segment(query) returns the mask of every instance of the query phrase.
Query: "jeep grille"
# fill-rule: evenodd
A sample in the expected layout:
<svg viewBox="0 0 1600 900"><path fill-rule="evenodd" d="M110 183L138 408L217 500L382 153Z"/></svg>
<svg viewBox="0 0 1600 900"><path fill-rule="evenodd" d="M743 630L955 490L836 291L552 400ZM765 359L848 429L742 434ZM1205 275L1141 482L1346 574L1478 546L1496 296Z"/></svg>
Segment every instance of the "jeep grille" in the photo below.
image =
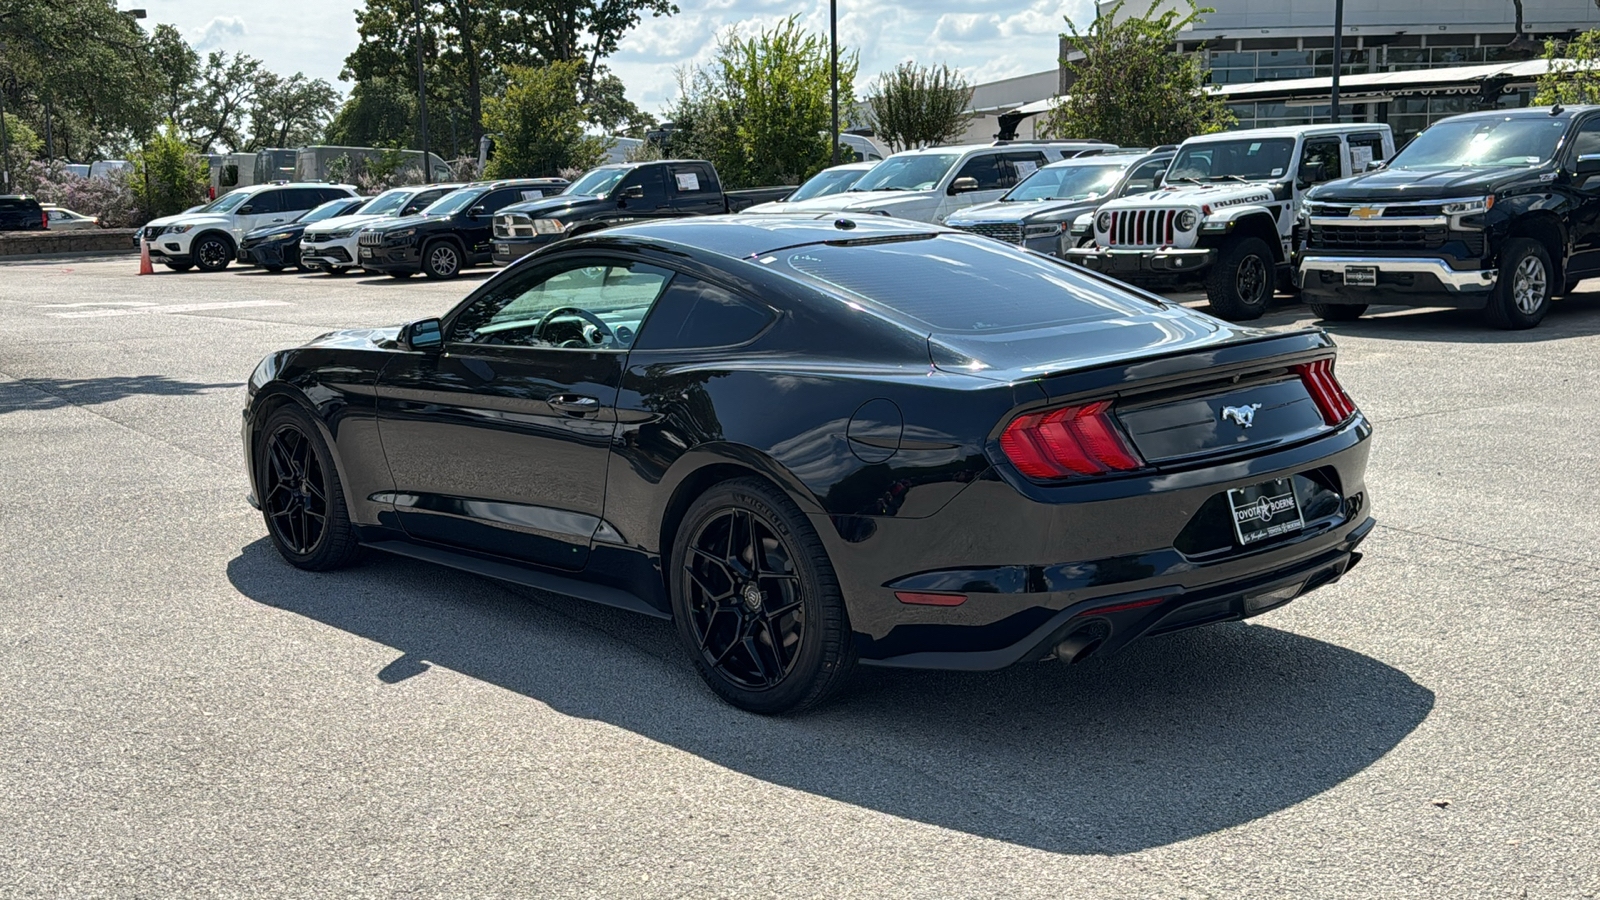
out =
<svg viewBox="0 0 1600 900"><path fill-rule="evenodd" d="M1175 221L1180 211L1171 209L1112 210L1110 226L1107 236L1108 244L1112 246L1151 247L1175 244Z"/></svg>

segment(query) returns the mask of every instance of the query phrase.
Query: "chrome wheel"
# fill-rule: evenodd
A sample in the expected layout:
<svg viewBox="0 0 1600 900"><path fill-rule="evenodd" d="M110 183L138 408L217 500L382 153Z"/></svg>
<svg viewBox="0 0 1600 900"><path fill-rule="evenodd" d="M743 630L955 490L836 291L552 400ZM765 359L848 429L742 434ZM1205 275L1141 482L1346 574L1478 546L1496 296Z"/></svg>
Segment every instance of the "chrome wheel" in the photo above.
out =
<svg viewBox="0 0 1600 900"><path fill-rule="evenodd" d="M1544 262L1537 257L1530 255L1523 259L1516 269L1513 277L1512 290L1513 299L1519 311L1527 315L1534 315L1546 300L1548 289L1548 280Z"/></svg>
<svg viewBox="0 0 1600 900"><path fill-rule="evenodd" d="M1252 305L1262 300L1264 292L1268 284L1268 275L1265 263L1259 256L1249 255L1241 260L1236 271L1236 289L1238 296L1244 303Z"/></svg>
<svg viewBox="0 0 1600 900"><path fill-rule="evenodd" d="M272 433L266 444L267 457L263 504L269 524L278 540L292 552L299 555L309 555L316 549L326 531L329 509L329 488L324 470L310 438L297 425L285 424Z"/></svg>
<svg viewBox="0 0 1600 900"><path fill-rule="evenodd" d="M691 631L705 662L729 681L745 689L759 691L776 687L793 671L800 654L805 622L800 580L792 550L771 524L749 509L728 508L706 520L692 538L682 567Z"/></svg>

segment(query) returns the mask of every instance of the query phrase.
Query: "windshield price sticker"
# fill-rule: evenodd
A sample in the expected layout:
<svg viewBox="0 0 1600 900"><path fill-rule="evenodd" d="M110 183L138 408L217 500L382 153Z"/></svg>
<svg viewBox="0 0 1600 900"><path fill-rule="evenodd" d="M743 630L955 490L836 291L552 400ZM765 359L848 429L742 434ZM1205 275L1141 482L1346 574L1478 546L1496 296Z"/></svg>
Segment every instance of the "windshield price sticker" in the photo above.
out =
<svg viewBox="0 0 1600 900"><path fill-rule="evenodd" d="M1038 163L1031 161L1019 161L1014 163L1019 176L1025 177L1034 173L1038 168Z"/></svg>
<svg viewBox="0 0 1600 900"><path fill-rule="evenodd" d="M700 190L700 185L698 177L696 173L678 173L675 176L678 191L689 192Z"/></svg>

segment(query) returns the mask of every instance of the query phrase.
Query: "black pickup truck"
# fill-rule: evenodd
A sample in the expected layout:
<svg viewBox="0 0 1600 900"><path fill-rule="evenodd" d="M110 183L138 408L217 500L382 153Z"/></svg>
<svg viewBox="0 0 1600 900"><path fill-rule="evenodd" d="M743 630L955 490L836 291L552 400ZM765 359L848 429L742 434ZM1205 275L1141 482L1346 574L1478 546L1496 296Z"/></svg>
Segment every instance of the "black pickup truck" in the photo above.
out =
<svg viewBox="0 0 1600 900"><path fill-rule="evenodd" d="M736 212L756 204L780 199L795 190L792 186L724 192L714 166L705 160L667 160L602 166L587 172L559 196L510 205L494 218L494 262L507 264L546 244L581 233L631 221Z"/></svg>
<svg viewBox="0 0 1600 900"><path fill-rule="evenodd" d="M1373 303L1482 309L1488 325L1508 329L1533 328L1546 316L1553 298L1571 291L1579 279L1600 276L1600 105L1473 112L1441 120L1421 133L1379 171L1324 184L1308 194L1301 231L1303 242L1297 278L1307 303L1325 320L1347 321L1357 318Z"/></svg>
<svg viewBox="0 0 1600 900"><path fill-rule="evenodd" d="M443 196L417 215L382 220L365 227L358 233L358 264L365 270L405 278L422 271L428 278L443 279L456 277L465 268L490 261L491 218L507 205L561 192L569 183L556 177L472 183Z"/></svg>
<svg viewBox="0 0 1600 900"><path fill-rule="evenodd" d="M48 230L47 217L40 204L35 198L24 195L0 195L0 231L31 230Z"/></svg>

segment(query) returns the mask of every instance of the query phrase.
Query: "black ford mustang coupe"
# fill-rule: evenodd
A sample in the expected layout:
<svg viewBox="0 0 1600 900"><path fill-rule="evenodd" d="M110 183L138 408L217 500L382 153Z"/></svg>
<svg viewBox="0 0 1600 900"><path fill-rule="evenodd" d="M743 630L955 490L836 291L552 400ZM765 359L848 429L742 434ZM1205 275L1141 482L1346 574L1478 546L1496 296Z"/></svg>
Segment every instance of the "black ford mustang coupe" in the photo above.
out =
<svg viewBox="0 0 1600 900"><path fill-rule="evenodd" d="M1258 614L1342 577L1373 525L1363 485L1371 428L1333 376L1335 347L1321 330L1275 333L1228 324L1086 271L979 236L881 217L814 220L731 216L623 226L549 246L497 274L444 316L393 328L337 332L266 357L252 374L242 430L253 493L273 542L290 564L319 571L348 563L361 544L671 619L708 685L731 704L768 714L822 702L861 664L984 670L1053 657L1069 662L1115 651L1140 637Z"/></svg>

